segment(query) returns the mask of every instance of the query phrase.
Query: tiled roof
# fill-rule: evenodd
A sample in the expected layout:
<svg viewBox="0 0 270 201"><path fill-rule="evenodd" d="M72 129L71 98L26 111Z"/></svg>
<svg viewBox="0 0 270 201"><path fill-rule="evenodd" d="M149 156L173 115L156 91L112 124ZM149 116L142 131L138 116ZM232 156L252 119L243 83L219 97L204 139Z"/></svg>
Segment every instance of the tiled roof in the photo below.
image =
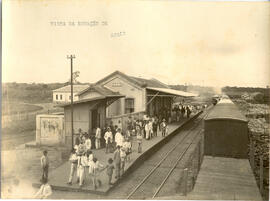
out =
<svg viewBox="0 0 270 201"><path fill-rule="evenodd" d="M146 79L137 77L129 76L119 71L115 71L97 82L96 84L100 84L104 81L116 75L119 75L123 77L134 84L143 88L148 87L166 88L169 88L168 85L165 84L161 82L156 79Z"/></svg>
<svg viewBox="0 0 270 201"><path fill-rule="evenodd" d="M74 92L76 93L81 91L89 87L89 85L73 85L73 92ZM69 85L53 90L53 92L71 92L71 87L72 86Z"/></svg>
<svg viewBox="0 0 270 201"><path fill-rule="evenodd" d="M105 100L103 99L110 100L114 100L114 101L118 99L119 98L125 97L122 95L112 95L110 96L101 96L92 98L84 99L76 101L73 102L73 105L88 103L90 103L96 101ZM57 105L59 107L64 107L69 106L72 104L70 102L66 103Z"/></svg>
<svg viewBox="0 0 270 201"><path fill-rule="evenodd" d="M120 93L119 92L115 92L111 90L100 85L90 85L89 87L79 92L77 95L80 95L85 93L89 91L96 91L103 95L104 96L109 96L120 95Z"/></svg>
<svg viewBox="0 0 270 201"><path fill-rule="evenodd" d="M149 79L141 78L137 77L129 76L130 78L134 79L138 82L142 84L140 85L146 85L148 87L163 88L170 88L165 84L156 79Z"/></svg>

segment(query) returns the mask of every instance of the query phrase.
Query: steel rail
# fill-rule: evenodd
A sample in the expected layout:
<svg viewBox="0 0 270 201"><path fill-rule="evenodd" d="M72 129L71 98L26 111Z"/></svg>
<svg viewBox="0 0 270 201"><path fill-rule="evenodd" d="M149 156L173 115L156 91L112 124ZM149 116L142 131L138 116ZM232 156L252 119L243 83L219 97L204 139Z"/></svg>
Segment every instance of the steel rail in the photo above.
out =
<svg viewBox="0 0 270 201"><path fill-rule="evenodd" d="M181 139L179 143L176 144L171 150L166 153L166 154L153 169L149 172L139 184L135 187L131 193L130 192L126 199L129 199L137 190L152 174L160 165L168 156L171 152L175 150L178 145L182 143L182 140L184 140L189 134L190 133L196 128L198 127L200 122L202 121L205 116L205 114L193 127L189 130L183 138L183 139Z"/></svg>
<svg viewBox="0 0 270 201"><path fill-rule="evenodd" d="M153 198L157 197L156 196L159 192L169 177L178 164L179 162L183 157L189 148L192 144L193 143L191 142L188 146L181 154L174 165L173 166L170 170L161 184L156 191L152 197ZM192 142L194 139L195 140L196 137L198 137L198 133L199 134L203 131L199 130L201 131L198 131L197 135L195 135L193 139L192 138Z"/></svg>

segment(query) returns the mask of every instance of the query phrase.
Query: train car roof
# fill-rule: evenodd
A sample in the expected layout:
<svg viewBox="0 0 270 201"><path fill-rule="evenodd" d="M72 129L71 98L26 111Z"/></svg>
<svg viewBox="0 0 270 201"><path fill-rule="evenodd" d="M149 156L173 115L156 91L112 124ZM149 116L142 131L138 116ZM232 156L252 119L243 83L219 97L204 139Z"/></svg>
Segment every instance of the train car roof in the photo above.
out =
<svg viewBox="0 0 270 201"><path fill-rule="evenodd" d="M247 121L246 117L242 114L235 104L229 99L223 99L218 102L218 103L212 110L205 119L206 120L214 120L223 119L221 120L227 119L240 121L244 122L248 122Z"/></svg>

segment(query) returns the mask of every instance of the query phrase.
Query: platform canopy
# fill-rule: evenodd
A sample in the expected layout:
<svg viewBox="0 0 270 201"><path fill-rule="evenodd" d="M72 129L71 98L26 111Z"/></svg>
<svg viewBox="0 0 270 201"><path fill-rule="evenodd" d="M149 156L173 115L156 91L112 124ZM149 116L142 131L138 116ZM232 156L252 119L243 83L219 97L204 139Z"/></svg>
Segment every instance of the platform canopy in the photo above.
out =
<svg viewBox="0 0 270 201"><path fill-rule="evenodd" d="M76 101L73 102L73 105L84 104L92 104L90 105L95 106L100 103L104 101L106 102L106 107L107 107L115 101L119 99L120 98L126 97L123 95L109 95L107 96L101 96L85 99L80 100ZM61 104L60 104L56 106L63 107L67 107L71 106L71 105L70 101L69 103Z"/></svg>
<svg viewBox="0 0 270 201"><path fill-rule="evenodd" d="M188 97L195 97L199 95L197 94L191 93L177 90L168 88L160 88L146 87L146 89L153 90L153 91L165 93L173 96ZM160 95L156 95L154 96L158 96Z"/></svg>

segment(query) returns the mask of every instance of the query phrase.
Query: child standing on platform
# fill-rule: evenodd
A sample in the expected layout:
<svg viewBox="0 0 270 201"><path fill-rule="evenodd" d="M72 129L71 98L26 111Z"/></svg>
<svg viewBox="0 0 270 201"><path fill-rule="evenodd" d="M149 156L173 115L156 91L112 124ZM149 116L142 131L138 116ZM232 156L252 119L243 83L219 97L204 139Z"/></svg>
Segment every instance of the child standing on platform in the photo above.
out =
<svg viewBox="0 0 270 201"><path fill-rule="evenodd" d="M160 127L161 127L162 135L162 137L165 137L166 136L167 128L167 124L164 118L163 120Z"/></svg>
<svg viewBox="0 0 270 201"><path fill-rule="evenodd" d="M71 168L68 182L67 183L67 184L72 185L72 182L73 176L77 168L78 158L76 154L76 153L75 149L72 149L71 154L69 160L71 163Z"/></svg>
<svg viewBox="0 0 270 201"><path fill-rule="evenodd" d="M138 149L138 153L141 153L142 151L142 144L143 134L142 136L143 129L141 129L141 128L138 124L136 129L137 133L137 137Z"/></svg>
<svg viewBox="0 0 270 201"><path fill-rule="evenodd" d="M89 173L92 178L92 180L94 188L95 190L98 186L99 188L102 184L101 180L99 179L100 169L101 168L103 168L103 165L99 163L99 161L94 157L92 162L91 160L89 163Z"/></svg>
<svg viewBox="0 0 270 201"><path fill-rule="evenodd" d="M126 155L126 161L129 162L130 162L131 147L131 143L129 139L130 138L126 138L126 139L123 144L123 148L125 149Z"/></svg>
<svg viewBox="0 0 270 201"><path fill-rule="evenodd" d="M113 164L113 159L111 158L109 158L108 163L106 167L107 168L108 182L109 185L112 185L111 181L112 179L113 172L115 168Z"/></svg>
<svg viewBox="0 0 270 201"><path fill-rule="evenodd" d="M121 165L120 168L120 175L121 177L124 173L125 166L126 156L126 152L124 148L122 147L120 150Z"/></svg>
<svg viewBox="0 0 270 201"><path fill-rule="evenodd" d="M47 151L45 151L47 150L43 151L43 155L40 160L41 160L42 174L41 182L43 178L44 179L48 180L49 163L49 159L47 155Z"/></svg>

